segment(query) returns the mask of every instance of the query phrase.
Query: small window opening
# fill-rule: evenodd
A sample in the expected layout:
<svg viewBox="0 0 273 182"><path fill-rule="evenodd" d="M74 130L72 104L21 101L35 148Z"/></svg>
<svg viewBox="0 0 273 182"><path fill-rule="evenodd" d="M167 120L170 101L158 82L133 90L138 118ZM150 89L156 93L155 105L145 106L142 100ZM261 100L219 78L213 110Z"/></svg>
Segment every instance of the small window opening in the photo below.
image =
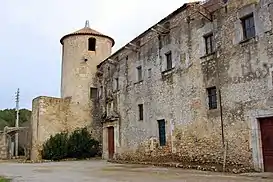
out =
<svg viewBox="0 0 273 182"><path fill-rule="evenodd" d="M88 41L88 50L91 51L96 51L96 39L94 38L89 38Z"/></svg>
<svg viewBox="0 0 273 182"><path fill-rule="evenodd" d="M112 75L111 74L111 70L109 65L107 69L108 69L108 76Z"/></svg>
<svg viewBox="0 0 273 182"><path fill-rule="evenodd" d="M138 81L142 81L143 80L142 75L142 66L138 66L140 67L137 67L137 77Z"/></svg>
<svg viewBox="0 0 273 182"><path fill-rule="evenodd" d="M241 19L243 28L243 32L244 36L245 39L249 39L253 37L255 37L256 32L255 30L255 26L253 13Z"/></svg>
<svg viewBox="0 0 273 182"><path fill-rule="evenodd" d="M148 71L148 78L151 78L151 74L152 74L151 68L149 68Z"/></svg>
<svg viewBox="0 0 273 182"><path fill-rule="evenodd" d="M166 144L166 131L165 124L165 120L158 120L159 137L159 140L160 146L165 146Z"/></svg>
<svg viewBox="0 0 273 182"><path fill-rule="evenodd" d="M139 104L138 106L139 114L139 120L142 121L143 119L143 104Z"/></svg>
<svg viewBox="0 0 273 182"><path fill-rule="evenodd" d="M210 53L214 52L214 38L213 34L210 34L204 37L205 41L206 54L212 54Z"/></svg>
<svg viewBox="0 0 273 182"><path fill-rule="evenodd" d="M208 102L209 106L209 109L217 109L217 92L216 87L212 87L207 89L208 98L209 104Z"/></svg>
<svg viewBox="0 0 273 182"><path fill-rule="evenodd" d="M115 78L115 89L116 91L119 90L119 78Z"/></svg>
<svg viewBox="0 0 273 182"><path fill-rule="evenodd" d="M97 99L97 91L98 93L97 88L91 87L90 90L90 98L93 99Z"/></svg>
<svg viewBox="0 0 273 182"><path fill-rule="evenodd" d="M172 54L173 53L169 52L165 54L166 58L167 68L165 69L169 70L172 69Z"/></svg>

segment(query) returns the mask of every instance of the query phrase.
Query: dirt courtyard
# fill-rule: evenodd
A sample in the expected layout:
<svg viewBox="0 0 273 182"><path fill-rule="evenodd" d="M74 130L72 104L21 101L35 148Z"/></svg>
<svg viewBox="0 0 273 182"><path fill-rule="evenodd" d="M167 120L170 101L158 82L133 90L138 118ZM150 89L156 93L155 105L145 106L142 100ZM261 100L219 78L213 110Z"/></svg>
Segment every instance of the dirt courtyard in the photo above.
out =
<svg viewBox="0 0 273 182"><path fill-rule="evenodd" d="M189 170L170 168L163 168L150 166L114 164L99 160L92 160L88 161L75 161L29 164L0 162L0 176L5 176L12 179L16 182L23 181L34 182L82 182L86 181L99 182L145 182L143 181L152 182L161 182L165 181L172 182L237 182L259 181L266 182L272 181L272 179L265 179L253 177L247 177L229 174L216 173L193 170Z"/></svg>

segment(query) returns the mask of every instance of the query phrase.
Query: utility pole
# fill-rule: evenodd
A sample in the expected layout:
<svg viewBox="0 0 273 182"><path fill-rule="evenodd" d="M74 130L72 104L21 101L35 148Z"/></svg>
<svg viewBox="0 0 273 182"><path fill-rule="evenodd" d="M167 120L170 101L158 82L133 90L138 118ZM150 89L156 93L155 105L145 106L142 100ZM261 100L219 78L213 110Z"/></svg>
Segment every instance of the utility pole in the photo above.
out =
<svg viewBox="0 0 273 182"><path fill-rule="evenodd" d="M18 154L19 138L18 132L19 124L19 92L20 94L19 87L16 93L16 121L15 125L16 129L15 140L15 155L17 158Z"/></svg>

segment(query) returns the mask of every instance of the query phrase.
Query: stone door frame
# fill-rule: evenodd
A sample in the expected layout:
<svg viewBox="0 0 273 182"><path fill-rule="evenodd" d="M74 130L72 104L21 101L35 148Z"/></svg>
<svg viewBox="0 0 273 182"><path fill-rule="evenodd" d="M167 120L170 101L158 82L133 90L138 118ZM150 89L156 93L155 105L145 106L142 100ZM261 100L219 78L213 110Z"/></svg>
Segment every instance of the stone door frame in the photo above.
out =
<svg viewBox="0 0 273 182"><path fill-rule="evenodd" d="M246 121L250 121L250 128L251 132L250 139L250 145L252 149L252 156L254 168L257 171L264 172L264 163L262 147L261 131L260 127L260 123L259 119L264 118L273 117L273 109L271 110L253 110L248 113L246 117Z"/></svg>

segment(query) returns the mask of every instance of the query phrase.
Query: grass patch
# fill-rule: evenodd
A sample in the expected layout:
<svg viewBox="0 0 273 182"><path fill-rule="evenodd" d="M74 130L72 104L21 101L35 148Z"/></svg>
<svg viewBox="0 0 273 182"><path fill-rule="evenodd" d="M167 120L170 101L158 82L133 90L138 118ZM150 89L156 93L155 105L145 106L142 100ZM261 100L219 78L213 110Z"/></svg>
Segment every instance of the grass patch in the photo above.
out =
<svg viewBox="0 0 273 182"><path fill-rule="evenodd" d="M10 182L12 180L8 179L4 178L5 177L0 177L0 182Z"/></svg>

